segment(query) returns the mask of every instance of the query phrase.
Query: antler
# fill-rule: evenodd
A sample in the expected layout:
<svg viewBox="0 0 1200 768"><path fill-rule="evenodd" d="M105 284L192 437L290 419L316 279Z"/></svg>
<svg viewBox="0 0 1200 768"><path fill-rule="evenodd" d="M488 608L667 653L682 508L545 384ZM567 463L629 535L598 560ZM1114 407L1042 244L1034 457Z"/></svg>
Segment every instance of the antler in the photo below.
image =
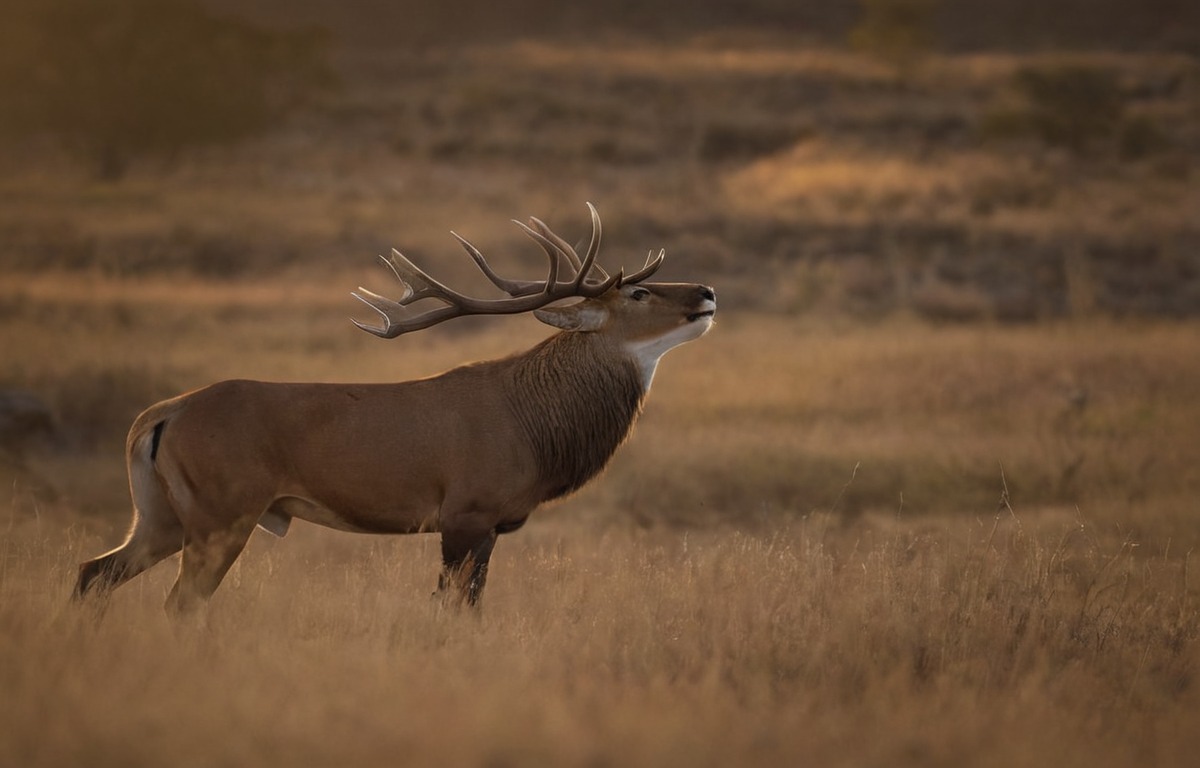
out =
<svg viewBox="0 0 1200 768"><path fill-rule="evenodd" d="M546 279L541 281L512 280L500 277L488 264L479 249L456 233L452 233L487 278L510 297L505 299L478 299L462 295L439 282L394 249L389 257L380 257L404 287L403 295L393 300L361 287L351 294L378 312L387 323L381 328L352 320L359 328L383 338L393 338L401 334L426 328L456 317L468 315L511 314L527 312L569 297L597 297L616 286L640 282L654 273L663 262L666 253L660 250L656 257L652 251L644 267L629 278L620 271L611 276L595 263L601 239L601 223L595 207L587 202L592 220L592 235L586 252L582 259L569 244L538 219L531 217L529 225L513 220L526 234L543 248L549 263ZM426 299L437 299L443 306L416 313L408 306ZM564 280L559 280L561 262L565 259L573 273ZM599 280L588 279L593 272Z"/></svg>

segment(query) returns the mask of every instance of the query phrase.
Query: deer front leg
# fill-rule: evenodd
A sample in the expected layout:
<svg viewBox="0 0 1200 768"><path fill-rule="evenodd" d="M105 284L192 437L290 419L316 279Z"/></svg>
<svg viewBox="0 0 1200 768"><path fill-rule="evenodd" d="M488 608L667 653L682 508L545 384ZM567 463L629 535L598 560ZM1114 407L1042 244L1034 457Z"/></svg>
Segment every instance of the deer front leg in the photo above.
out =
<svg viewBox="0 0 1200 768"><path fill-rule="evenodd" d="M442 536L443 569L438 582L438 593L446 602L458 605L478 605L486 580L489 560L497 537L496 531L492 529L482 533L475 531L443 531Z"/></svg>

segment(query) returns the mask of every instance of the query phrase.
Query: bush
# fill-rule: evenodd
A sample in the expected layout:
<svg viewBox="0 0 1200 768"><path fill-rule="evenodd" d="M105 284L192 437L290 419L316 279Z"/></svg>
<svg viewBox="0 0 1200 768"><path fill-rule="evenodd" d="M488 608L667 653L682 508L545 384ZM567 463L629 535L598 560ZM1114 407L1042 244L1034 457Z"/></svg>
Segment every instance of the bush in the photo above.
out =
<svg viewBox="0 0 1200 768"><path fill-rule="evenodd" d="M933 18L941 0L861 0L863 12L860 22L850 31L850 43L855 49L876 57L890 64L902 72L908 71L934 47Z"/></svg>
<svg viewBox="0 0 1200 768"><path fill-rule="evenodd" d="M1135 115L1123 120L1118 130L1117 139L1119 156L1124 160L1139 160L1167 150L1171 145L1169 138L1158 122L1146 115Z"/></svg>
<svg viewBox="0 0 1200 768"><path fill-rule="evenodd" d="M1113 137L1124 111L1124 103L1115 74L1108 70L1088 66L1067 64L1047 67L1028 67L1020 69L1014 76L1014 83L1027 104L1029 125L1032 131L1047 144L1064 147L1077 151L1084 151L1099 141Z"/></svg>
<svg viewBox="0 0 1200 768"><path fill-rule="evenodd" d="M91 162L100 178L115 179L123 175L132 159L146 154L171 155L189 146L227 142L267 129L306 97L333 81L324 54L324 36L316 31L271 32L240 21L214 16L191 0L15 0L0 11L0 101L6 106L0 118L0 131L17 136L50 135Z"/></svg>
<svg viewBox="0 0 1200 768"><path fill-rule="evenodd" d="M784 125L741 123L718 123L705 126L702 130L697 151L699 157L703 162L713 163L750 160L782 150L808 138L812 132L808 129Z"/></svg>

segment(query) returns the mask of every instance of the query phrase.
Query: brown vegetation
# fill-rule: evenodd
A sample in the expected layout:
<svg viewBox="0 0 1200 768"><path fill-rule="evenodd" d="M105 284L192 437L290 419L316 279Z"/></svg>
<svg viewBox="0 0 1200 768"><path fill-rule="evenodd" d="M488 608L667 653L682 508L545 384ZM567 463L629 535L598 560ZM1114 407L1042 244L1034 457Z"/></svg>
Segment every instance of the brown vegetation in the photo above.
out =
<svg viewBox="0 0 1200 768"><path fill-rule="evenodd" d="M364 264L363 256L400 244L416 257L445 252L445 231L470 223L469 237L490 236L510 253L525 253L505 221L529 213L582 227L578 200L594 200L630 250L670 243L674 270L726 275L723 305L876 317L905 312L936 319L988 319L1022 322L1086 315L1194 317L1200 309L1200 234L1194 176L1200 72L1186 55L931 55L919 72L901 80L888 67L840 51L799 48L774 40L746 43L699 40L674 45L517 42L453 51L346 56L345 91L273 139L183 157L171 175L146 167L118 187L84 183L46 155L9 155L0 187L1 264L5 270L88 269L118 276L170 274L240 277L286 268L310 270ZM737 279L747 257L773 276L771 292ZM1082 88L1105 95L1087 112L1052 95Z"/></svg>
<svg viewBox="0 0 1200 768"><path fill-rule="evenodd" d="M732 312L703 343L677 350L665 361L639 429L604 478L499 543L487 605L480 617L439 613L432 598L439 556L435 537L366 538L298 526L282 541L257 533L214 603L209 628L197 634L172 632L160 608L174 574L169 562L118 593L102 624L66 605L76 563L115 540L127 515L119 427L94 427L97 447L44 455L33 468L55 484L56 499L16 480L0 553L0 672L7 689L0 763L153 764L169 753L187 762L333 761L482 764L926 764L939 761L981 765L1052 759L1079 766L1180 761L1194 749L1200 622L1191 556L1200 535L1194 450L1200 419L1191 384L1200 376L1191 327L1075 326L1027 329L828 326ZM90 334L63 337L24 322L4 326L20 367L56 370L38 346L57 342L78 382L98 381L111 364L134 390L146 365L178 388L228 375L382 380L429 373L455 361L516 349L543 333L532 321L498 321L490 331L380 342L350 328L337 302L315 301L289 330L288 285L260 294L198 284L167 303L152 285L98 282L91 301L69 300L75 321ZM34 280L26 288L28 306L49 309ZM52 402L78 395L45 387Z"/></svg>
<svg viewBox="0 0 1200 768"><path fill-rule="evenodd" d="M1008 514L956 520L875 516L852 523L822 513L772 526L770 533L602 531L569 519L565 511L505 543L494 563L494 589L482 617L441 613L427 593L437 545L429 538L351 538L300 527L282 542L257 537L232 573L203 633L173 633L158 607L171 578L160 570L119 596L101 625L63 603L74 560L98 541L43 523L8 528L0 590L0 674L9 693L0 705L0 760L25 766L253 763L457 765L930 765L1001 765L1046 761L1070 766L1185 765L1196 747L1197 594L1186 554L1163 542L1149 547L1084 517Z"/></svg>

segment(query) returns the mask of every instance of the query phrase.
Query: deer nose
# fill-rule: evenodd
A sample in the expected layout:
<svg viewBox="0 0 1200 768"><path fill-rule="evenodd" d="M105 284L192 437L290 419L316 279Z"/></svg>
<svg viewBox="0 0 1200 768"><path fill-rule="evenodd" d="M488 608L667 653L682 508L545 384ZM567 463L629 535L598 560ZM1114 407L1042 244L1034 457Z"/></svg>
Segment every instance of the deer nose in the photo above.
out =
<svg viewBox="0 0 1200 768"><path fill-rule="evenodd" d="M699 293L701 298L707 300L715 302L715 291L711 287L705 286L701 286Z"/></svg>

